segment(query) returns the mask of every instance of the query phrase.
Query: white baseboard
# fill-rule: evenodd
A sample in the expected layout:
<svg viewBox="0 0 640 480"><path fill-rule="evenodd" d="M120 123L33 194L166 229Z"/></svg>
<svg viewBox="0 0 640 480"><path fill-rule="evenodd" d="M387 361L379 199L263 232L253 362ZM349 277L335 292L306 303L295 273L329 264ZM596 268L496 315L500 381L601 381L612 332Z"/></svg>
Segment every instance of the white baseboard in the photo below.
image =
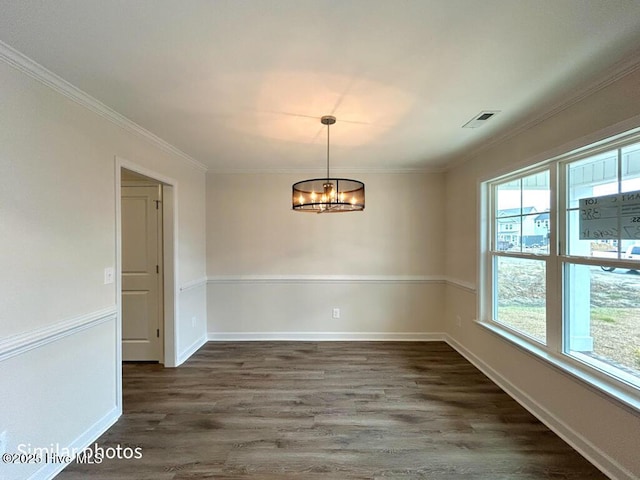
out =
<svg viewBox="0 0 640 480"><path fill-rule="evenodd" d="M208 341L325 341L445 341L445 333L409 332L208 332Z"/></svg>
<svg viewBox="0 0 640 480"><path fill-rule="evenodd" d="M530 396L513 385L499 373L450 336L445 334L445 341L509 395L590 462L613 480L638 480L637 476L625 468L574 430Z"/></svg>
<svg viewBox="0 0 640 480"><path fill-rule="evenodd" d="M180 365L190 358L192 355L206 343L208 339L206 335L199 338L195 341L182 352L178 356L176 363L176 367Z"/></svg>
<svg viewBox="0 0 640 480"><path fill-rule="evenodd" d="M116 405L115 407L95 423L82 434L78 437L67 447L69 451L81 451L91 445L118 420L122 413ZM48 480L52 479L57 475L70 464L68 463L47 463L28 478L31 480ZM65 448L61 446L60 449L62 450Z"/></svg>

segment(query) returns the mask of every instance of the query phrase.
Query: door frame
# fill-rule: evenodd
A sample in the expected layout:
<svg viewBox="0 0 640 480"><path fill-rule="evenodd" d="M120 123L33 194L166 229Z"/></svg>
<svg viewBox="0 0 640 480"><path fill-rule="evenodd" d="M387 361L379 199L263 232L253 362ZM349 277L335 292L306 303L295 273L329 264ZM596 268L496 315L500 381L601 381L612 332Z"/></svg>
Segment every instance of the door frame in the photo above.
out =
<svg viewBox="0 0 640 480"><path fill-rule="evenodd" d="M177 317L177 280L178 262L177 253L178 249L177 228L178 196L178 186L176 180L119 156L115 156L115 211L116 269L115 274L117 317L116 326L116 366L118 374L116 393L116 399L120 412L122 411L122 284L121 276L122 270L121 178L121 169L124 168L148 177L161 183L163 188L163 207L162 212L163 230L162 234L163 242L163 257L164 275L162 292L163 296L164 316L163 320L164 336L164 367L177 367L177 330L175 324Z"/></svg>

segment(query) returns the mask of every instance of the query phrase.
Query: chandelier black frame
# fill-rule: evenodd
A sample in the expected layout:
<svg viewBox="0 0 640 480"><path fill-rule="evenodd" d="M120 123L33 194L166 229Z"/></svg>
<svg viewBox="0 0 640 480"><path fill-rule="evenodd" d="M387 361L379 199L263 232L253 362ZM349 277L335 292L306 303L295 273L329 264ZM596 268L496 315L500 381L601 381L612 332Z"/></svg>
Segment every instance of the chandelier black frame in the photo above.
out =
<svg viewBox="0 0 640 480"><path fill-rule="evenodd" d="M351 179L330 177L329 165L330 125L334 125L337 119L333 116L324 116L320 118L322 124L327 126L327 174L325 178L318 178L305 180L292 184L292 209L295 211L321 213L331 213L361 211L365 209L365 187L363 182Z"/></svg>

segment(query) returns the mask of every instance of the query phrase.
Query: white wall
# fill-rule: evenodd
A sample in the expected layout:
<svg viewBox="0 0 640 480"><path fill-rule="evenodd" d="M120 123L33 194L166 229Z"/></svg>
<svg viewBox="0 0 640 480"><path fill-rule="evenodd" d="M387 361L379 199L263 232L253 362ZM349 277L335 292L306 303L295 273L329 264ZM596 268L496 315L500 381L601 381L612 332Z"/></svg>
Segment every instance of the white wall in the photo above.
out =
<svg viewBox="0 0 640 480"><path fill-rule="evenodd" d="M444 259L443 214L444 178L441 173L382 174L350 175L366 183L366 209L362 212L331 214L300 213L291 210L291 184L308 176L297 174L209 174L207 178L207 228L208 322L210 338L416 338L442 330L444 279ZM332 307L341 307L341 319L332 319Z"/></svg>
<svg viewBox="0 0 640 480"><path fill-rule="evenodd" d="M585 141L595 141L594 134L617 124L640 114L640 69L601 89L544 121L499 144L494 145L447 173L446 204L446 237L448 241L446 264L447 275L461 285L448 284L446 298L446 329L456 345L513 395L526 405L614 478L640 478L640 457L637 452L640 441L640 415L606 396L526 353L474 323L478 298L476 289L478 257L478 182L536 159L544 159L546 152L558 154ZM462 318L462 326L456 326L456 315Z"/></svg>
<svg viewBox="0 0 640 480"><path fill-rule="evenodd" d="M62 447L88 442L118 416L116 344L118 316L115 284L103 285L103 268L116 266L115 155L176 181L177 203L177 285L191 286L177 297L176 335L180 340L176 357L184 357L187 349L205 340L205 173L180 156L115 124L6 63L0 64L0 249L2 261L0 275L0 432L7 431L8 452L16 452L20 442L41 448L57 442ZM10 466L0 463L0 478L25 478L43 465ZM48 465L35 478L49 475L55 466Z"/></svg>

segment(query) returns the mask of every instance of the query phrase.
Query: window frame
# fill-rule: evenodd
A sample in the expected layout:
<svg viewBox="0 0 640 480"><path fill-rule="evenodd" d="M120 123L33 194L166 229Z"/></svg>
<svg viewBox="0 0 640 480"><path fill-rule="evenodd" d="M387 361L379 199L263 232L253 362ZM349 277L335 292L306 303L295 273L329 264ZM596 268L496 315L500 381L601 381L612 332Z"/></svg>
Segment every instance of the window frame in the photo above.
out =
<svg viewBox="0 0 640 480"><path fill-rule="evenodd" d="M572 264L597 266L607 265L625 268L640 266L637 260L595 258L568 254L567 220L569 203L567 178L568 166L572 163L598 154L617 149L619 157L622 148L640 142L640 127L586 145L510 171L479 182L479 224L478 313L476 323L519 348L565 373L584 382L636 411L640 411L640 378L618 371L615 376L603 365L596 367L593 361L587 362L578 356L565 353L565 343L564 332L569 302L564 300L565 282L565 270ZM549 170L549 185L550 193L548 254L534 254L530 252L509 252L497 250L496 220L497 185L522 178ZM494 270L498 256L542 260L546 262L546 345L530 336L494 319L497 296L494 281ZM619 189L622 175L619 159L617 177Z"/></svg>
<svg viewBox="0 0 640 480"><path fill-rule="evenodd" d="M487 183L489 190L489 204L487 232L488 236L488 254L490 258L487 263L489 280L492 292L490 300L491 307L490 316L491 322L498 325L524 341L534 342L543 346L549 344L549 331L547 323L545 344L533 337L504 323L493 319L497 307L494 271L498 257L514 258L543 261L545 265L546 284L548 285L550 264L549 259L555 239L554 229L550 230L549 244L547 246L548 250L547 254L536 254L522 251L522 219L526 216L522 210L525 205L521 205L521 212L519 216L521 222L520 235L520 252L499 251L496 244L498 240L496 231L497 219L497 207L496 202L498 185L549 171L549 185L555 182L555 174L547 163L499 177ZM550 192L550 226L554 220L552 210L553 197ZM550 307L548 299L545 303L546 310L545 319L550 313Z"/></svg>

